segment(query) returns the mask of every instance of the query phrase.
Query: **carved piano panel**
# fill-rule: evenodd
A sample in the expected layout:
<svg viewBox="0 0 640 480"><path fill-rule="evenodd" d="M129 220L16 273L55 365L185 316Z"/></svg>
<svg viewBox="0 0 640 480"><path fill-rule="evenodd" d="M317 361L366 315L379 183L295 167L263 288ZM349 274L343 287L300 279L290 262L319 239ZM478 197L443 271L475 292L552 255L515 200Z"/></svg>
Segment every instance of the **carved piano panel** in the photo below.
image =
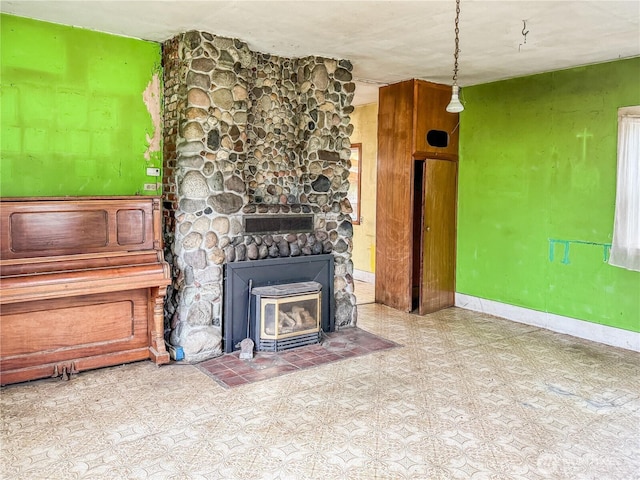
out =
<svg viewBox="0 0 640 480"><path fill-rule="evenodd" d="M159 207L159 200L155 197L124 197L88 198L80 200L79 197L64 199L3 199L1 204L0 219L0 226L2 230L0 249L2 260L36 257L126 251L140 251L157 249L161 239L155 237L154 224L154 203Z"/></svg>
<svg viewBox="0 0 640 480"><path fill-rule="evenodd" d="M88 369L150 358L158 364L169 362L163 339L163 299L170 280L169 267L163 259L160 225L160 200L156 197L94 197L55 199L3 199L0 203L0 330L0 383L4 384L51 376L66 375Z"/></svg>

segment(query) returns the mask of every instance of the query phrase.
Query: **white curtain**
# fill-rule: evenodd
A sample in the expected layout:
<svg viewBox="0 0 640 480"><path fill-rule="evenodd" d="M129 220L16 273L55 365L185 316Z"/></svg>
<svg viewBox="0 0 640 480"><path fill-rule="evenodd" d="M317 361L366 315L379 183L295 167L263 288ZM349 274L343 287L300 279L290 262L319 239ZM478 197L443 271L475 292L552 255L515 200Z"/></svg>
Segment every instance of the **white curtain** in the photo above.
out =
<svg viewBox="0 0 640 480"><path fill-rule="evenodd" d="M619 109L618 130L617 169L617 183L614 228L609 264L640 272L640 108L632 108Z"/></svg>

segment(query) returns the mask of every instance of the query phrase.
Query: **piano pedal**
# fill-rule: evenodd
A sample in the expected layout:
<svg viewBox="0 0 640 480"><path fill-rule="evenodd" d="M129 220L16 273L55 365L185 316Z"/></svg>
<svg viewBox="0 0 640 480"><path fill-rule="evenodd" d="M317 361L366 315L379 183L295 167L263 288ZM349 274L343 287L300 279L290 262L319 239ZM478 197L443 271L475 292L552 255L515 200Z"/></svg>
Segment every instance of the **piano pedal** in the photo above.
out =
<svg viewBox="0 0 640 480"><path fill-rule="evenodd" d="M63 364L61 365L55 365L53 373L51 378L55 378L60 377L61 380L66 381L71 380L72 376L78 374L79 372L76 367L74 362L72 362L68 365ZM62 371L60 372L60 367Z"/></svg>

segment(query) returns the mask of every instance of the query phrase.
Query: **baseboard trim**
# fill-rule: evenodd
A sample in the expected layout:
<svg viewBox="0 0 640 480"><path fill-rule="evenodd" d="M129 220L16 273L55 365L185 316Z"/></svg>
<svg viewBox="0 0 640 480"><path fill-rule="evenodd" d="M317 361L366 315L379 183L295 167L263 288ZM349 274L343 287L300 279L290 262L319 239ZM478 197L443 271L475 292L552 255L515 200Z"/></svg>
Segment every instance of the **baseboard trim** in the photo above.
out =
<svg viewBox="0 0 640 480"><path fill-rule="evenodd" d="M488 314L525 324L543 328L559 333L567 334L572 336L634 351L640 352L640 333L630 331L577 319L516 306L459 293L455 293L455 306L462 308Z"/></svg>
<svg viewBox="0 0 640 480"><path fill-rule="evenodd" d="M353 276L354 279L368 283L375 283L375 274L370 272L359 270L354 269Z"/></svg>

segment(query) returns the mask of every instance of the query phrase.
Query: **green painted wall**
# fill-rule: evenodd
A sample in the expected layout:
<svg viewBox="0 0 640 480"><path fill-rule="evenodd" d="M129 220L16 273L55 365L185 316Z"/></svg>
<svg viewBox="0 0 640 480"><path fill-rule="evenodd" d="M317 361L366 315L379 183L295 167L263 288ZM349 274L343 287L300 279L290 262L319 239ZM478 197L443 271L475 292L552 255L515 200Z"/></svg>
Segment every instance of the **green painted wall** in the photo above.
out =
<svg viewBox="0 0 640 480"><path fill-rule="evenodd" d="M142 93L160 77L161 48L159 44L1 14L0 51L1 80L0 85L1 116L0 121L0 195L5 196L59 196L156 194L161 192L144 190L144 183L156 183L157 178L146 176L146 167L162 167L162 155L158 140L161 134L159 88L149 91L149 98L145 104ZM155 122L150 111L155 111Z"/></svg>
<svg viewBox="0 0 640 480"><path fill-rule="evenodd" d="M617 107L640 104L640 58L636 58L464 88L465 107L461 120L458 225L457 292L629 330L640 331L640 274L608 265L605 260L612 237L616 179Z"/></svg>

